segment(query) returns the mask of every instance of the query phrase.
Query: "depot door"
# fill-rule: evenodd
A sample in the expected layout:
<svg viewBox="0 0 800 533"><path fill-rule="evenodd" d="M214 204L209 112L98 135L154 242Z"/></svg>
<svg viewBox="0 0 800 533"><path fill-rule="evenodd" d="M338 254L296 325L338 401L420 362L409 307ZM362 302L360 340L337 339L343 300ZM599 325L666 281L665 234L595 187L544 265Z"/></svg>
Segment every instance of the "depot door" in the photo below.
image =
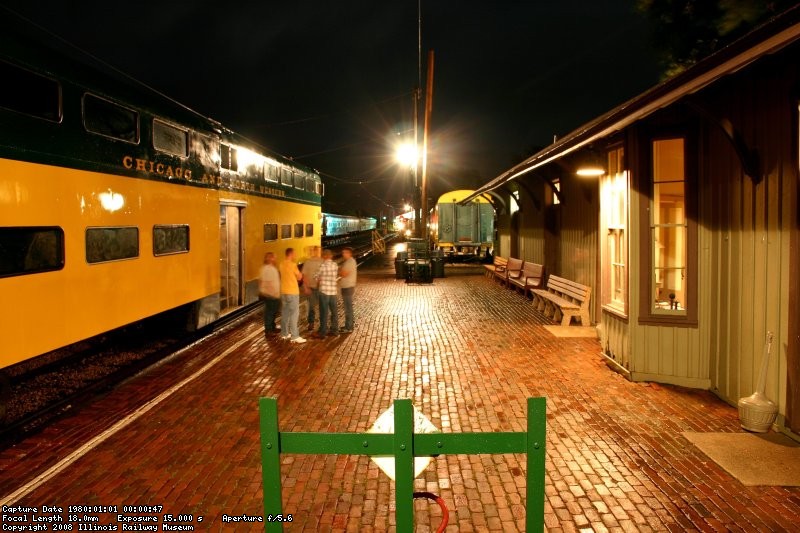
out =
<svg viewBox="0 0 800 533"><path fill-rule="evenodd" d="M222 204L220 208L220 274L221 278L220 293L220 312L224 313L242 305L243 296L242 291L242 214L243 208L239 206Z"/></svg>

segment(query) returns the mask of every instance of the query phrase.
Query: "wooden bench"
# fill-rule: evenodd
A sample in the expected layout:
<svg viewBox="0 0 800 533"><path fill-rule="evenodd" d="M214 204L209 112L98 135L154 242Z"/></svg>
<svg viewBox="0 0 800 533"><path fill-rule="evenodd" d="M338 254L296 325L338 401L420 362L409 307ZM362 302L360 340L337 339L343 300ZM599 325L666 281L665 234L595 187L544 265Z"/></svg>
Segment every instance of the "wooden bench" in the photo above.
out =
<svg viewBox="0 0 800 533"><path fill-rule="evenodd" d="M511 279L519 276L524 262L521 259L509 258L505 268L501 270L495 270L494 276L507 286L509 285L509 279Z"/></svg>
<svg viewBox="0 0 800 533"><path fill-rule="evenodd" d="M510 285L516 290L521 288L523 296L527 297L528 291L531 290L541 288L543 283L543 275L544 269L543 265L531 262L524 262L519 275L509 279Z"/></svg>
<svg viewBox="0 0 800 533"><path fill-rule="evenodd" d="M490 277L494 276L495 272L505 270L508 260L509 259L498 256L494 256L493 264L489 265L488 264L484 265L485 271L485 275Z"/></svg>
<svg viewBox="0 0 800 533"><path fill-rule="evenodd" d="M548 279L546 289L533 289L535 307L546 316L558 321L558 315L561 314L561 325L566 326L570 325L572 317L579 317L583 326L591 325L589 310L591 287L586 286L567 279L551 275Z"/></svg>

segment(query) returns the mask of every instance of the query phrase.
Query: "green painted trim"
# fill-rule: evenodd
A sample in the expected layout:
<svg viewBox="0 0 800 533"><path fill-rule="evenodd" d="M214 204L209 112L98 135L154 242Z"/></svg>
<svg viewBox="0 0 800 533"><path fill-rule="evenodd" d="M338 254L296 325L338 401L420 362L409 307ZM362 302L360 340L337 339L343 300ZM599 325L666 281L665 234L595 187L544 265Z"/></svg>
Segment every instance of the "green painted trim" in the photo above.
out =
<svg viewBox="0 0 800 533"><path fill-rule="evenodd" d="M314 454L338 454L380 456L395 456L396 525L399 533L413 532L413 504L414 458L444 454L494 454L527 453L526 501L526 532L544 532L546 433L546 398L528 398L527 432L446 433L413 434L413 407L410 399L394 400L394 434L278 432L277 398L261 398L259 403L260 417L265 522L268 515L283 514L280 487L280 453ZM267 533L277 533L283 530L281 523L264 522Z"/></svg>

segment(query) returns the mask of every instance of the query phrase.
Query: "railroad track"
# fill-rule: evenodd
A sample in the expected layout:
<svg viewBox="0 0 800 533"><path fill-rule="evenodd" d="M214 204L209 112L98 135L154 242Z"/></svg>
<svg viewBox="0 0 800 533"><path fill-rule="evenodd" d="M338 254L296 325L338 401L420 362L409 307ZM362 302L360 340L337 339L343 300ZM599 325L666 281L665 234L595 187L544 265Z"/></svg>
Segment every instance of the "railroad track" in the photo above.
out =
<svg viewBox="0 0 800 533"><path fill-rule="evenodd" d="M225 315L211 325L193 332L172 332L160 338L149 337L147 333L137 337L137 325L128 326L104 336L86 347L16 377L10 385L11 403L16 399L12 395L24 395L29 405L12 409L12 420L0 427L0 448L6 448L71 411L84 405L98 394L108 390L182 349L246 316L259 308L259 302L255 302Z"/></svg>

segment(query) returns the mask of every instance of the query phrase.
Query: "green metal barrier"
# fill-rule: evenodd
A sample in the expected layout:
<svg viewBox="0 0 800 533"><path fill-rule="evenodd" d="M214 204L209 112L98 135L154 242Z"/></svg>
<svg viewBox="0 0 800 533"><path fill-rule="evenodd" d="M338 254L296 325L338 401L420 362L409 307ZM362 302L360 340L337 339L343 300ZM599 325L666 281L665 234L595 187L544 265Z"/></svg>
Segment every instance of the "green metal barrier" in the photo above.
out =
<svg viewBox="0 0 800 533"><path fill-rule="evenodd" d="M280 454L334 454L380 456L395 456L396 527L398 533L409 533L413 531L413 504L414 458L447 454L492 454L527 453L526 520L526 532L543 532L544 519L546 398L528 398L527 432L443 433L413 433L413 410L411 399L394 400L394 434L279 432L277 398L260 398L260 420L265 528L268 533L281 532L287 516L282 511Z"/></svg>

